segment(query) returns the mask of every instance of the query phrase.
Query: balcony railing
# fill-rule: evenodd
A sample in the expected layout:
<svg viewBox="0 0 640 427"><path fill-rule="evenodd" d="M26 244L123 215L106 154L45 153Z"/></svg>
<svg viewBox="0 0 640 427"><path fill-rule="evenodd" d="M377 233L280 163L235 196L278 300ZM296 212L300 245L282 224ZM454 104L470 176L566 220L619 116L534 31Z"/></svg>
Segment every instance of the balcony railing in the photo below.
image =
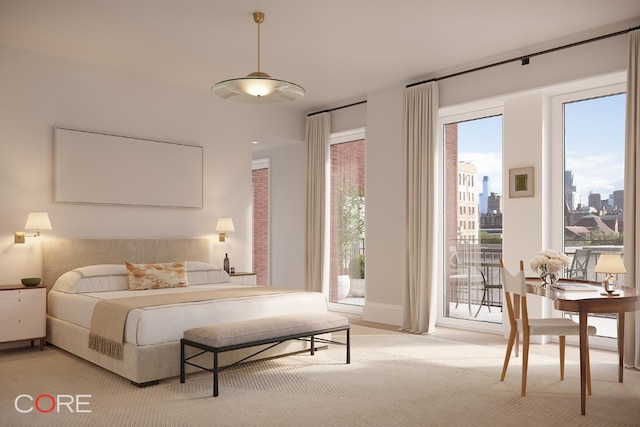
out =
<svg viewBox="0 0 640 427"><path fill-rule="evenodd" d="M501 309L502 305L501 274L499 266L499 260L502 255L502 244L483 244L473 239L461 239L451 241L448 248L449 258L447 269L447 285L445 289L446 297L445 316L458 317L455 313L464 313L457 309L462 305L466 307L463 317L472 317L477 318L484 306L488 311L493 307ZM489 321L501 322L501 317L496 315L496 319Z"/></svg>

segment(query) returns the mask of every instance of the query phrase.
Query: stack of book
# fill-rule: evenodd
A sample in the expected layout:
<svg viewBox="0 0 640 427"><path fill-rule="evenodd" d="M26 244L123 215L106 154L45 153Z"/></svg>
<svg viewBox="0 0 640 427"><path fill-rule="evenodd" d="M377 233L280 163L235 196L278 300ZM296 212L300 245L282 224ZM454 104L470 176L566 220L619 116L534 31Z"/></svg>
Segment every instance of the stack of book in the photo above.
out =
<svg viewBox="0 0 640 427"><path fill-rule="evenodd" d="M551 285L551 287L559 290L568 291L597 291L602 289L597 286L583 283L575 282L559 282Z"/></svg>

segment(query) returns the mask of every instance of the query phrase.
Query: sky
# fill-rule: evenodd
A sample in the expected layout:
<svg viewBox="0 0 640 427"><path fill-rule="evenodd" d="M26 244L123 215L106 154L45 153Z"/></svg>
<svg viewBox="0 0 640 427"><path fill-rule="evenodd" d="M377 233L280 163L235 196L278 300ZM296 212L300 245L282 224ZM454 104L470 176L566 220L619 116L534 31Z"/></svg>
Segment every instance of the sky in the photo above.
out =
<svg viewBox="0 0 640 427"><path fill-rule="evenodd" d="M573 172L574 184L581 195L581 202L587 205L589 192L600 193L603 200L607 199L613 191L623 189L624 173L624 142L625 94L609 96L565 104L565 169ZM481 185L483 176L489 176L489 191L502 195L502 116L496 116L483 119L473 120L459 123L458 128L459 161L464 161L474 164L478 168L479 192L483 191Z"/></svg>
<svg viewBox="0 0 640 427"><path fill-rule="evenodd" d="M565 105L565 169L573 171L574 183L578 191L582 196L581 200L583 204L587 204L589 191L601 194L602 199L606 199L614 190L622 190L624 186L624 158L625 94L597 98Z"/></svg>
<svg viewBox="0 0 640 427"><path fill-rule="evenodd" d="M489 176L489 192L494 192L502 196L502 116L494 116L492 117L462 122L458 123L458 160L467 162L477 166L478 172L479 192L482 192L482 182L483 176Z"/></svg>

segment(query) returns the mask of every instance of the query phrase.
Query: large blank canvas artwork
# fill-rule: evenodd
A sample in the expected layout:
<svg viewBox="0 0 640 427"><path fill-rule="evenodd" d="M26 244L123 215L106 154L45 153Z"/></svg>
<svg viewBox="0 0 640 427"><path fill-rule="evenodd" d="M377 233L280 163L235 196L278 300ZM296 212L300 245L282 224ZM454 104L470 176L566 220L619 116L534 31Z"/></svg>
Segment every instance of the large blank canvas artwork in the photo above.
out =
<svg viewBox="0 0 640 427"><path fill-rule="evenodd" d="M62 203L78 203L199 208L203 208L203 148L201 147L59 128L54 128L54 201Z"/></svg>

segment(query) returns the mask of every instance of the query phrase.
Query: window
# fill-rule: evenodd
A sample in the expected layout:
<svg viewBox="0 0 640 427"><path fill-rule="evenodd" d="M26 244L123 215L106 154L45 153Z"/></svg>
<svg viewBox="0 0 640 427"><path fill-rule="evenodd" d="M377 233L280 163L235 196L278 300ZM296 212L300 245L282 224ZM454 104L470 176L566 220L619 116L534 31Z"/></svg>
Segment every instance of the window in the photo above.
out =
<svg viewBox="0 0 640 427"><path fill-rule="evenodd" d="M330 156L330 249L329 280L329 302L334 303L360 306L364 305L365 277L364 273L365 253L365 150L364 129L332 135L329 152Z"/></svg>
<svg viewBox="0 0 640 427"><path fill-rule="evenodd" d="M442 313L445 318L480 321L498 324L502 323L500 287L491 287L500 283L498 260L502 253L502 215L500 199L502 194L502 115L493 110L458 119L458 117L447 118L444 122L443 131L445 151L445 212L444 216L445 228L445 278L442 291ZM490 195L497 203L492 203L492 210L487 209Z"/></svg>
<svg viewBox="0 0 640 427"><path fill-rule="evenodd" d="M565 276L579 279L600 281L604 278L593 273L599 255L608 252L623 253L624 167L625 112L626 97L622 84L560 96L554 100L557 105L554 120L561 120L564 139L563 174L564 178L563 193L563 222L564 250L571 259L573 264L565 271ZM597 327L599 336L615 338L617 334L615 316L592 316L589 322ZM624 275L619 275L619 283L624 285Z"/></svg>

